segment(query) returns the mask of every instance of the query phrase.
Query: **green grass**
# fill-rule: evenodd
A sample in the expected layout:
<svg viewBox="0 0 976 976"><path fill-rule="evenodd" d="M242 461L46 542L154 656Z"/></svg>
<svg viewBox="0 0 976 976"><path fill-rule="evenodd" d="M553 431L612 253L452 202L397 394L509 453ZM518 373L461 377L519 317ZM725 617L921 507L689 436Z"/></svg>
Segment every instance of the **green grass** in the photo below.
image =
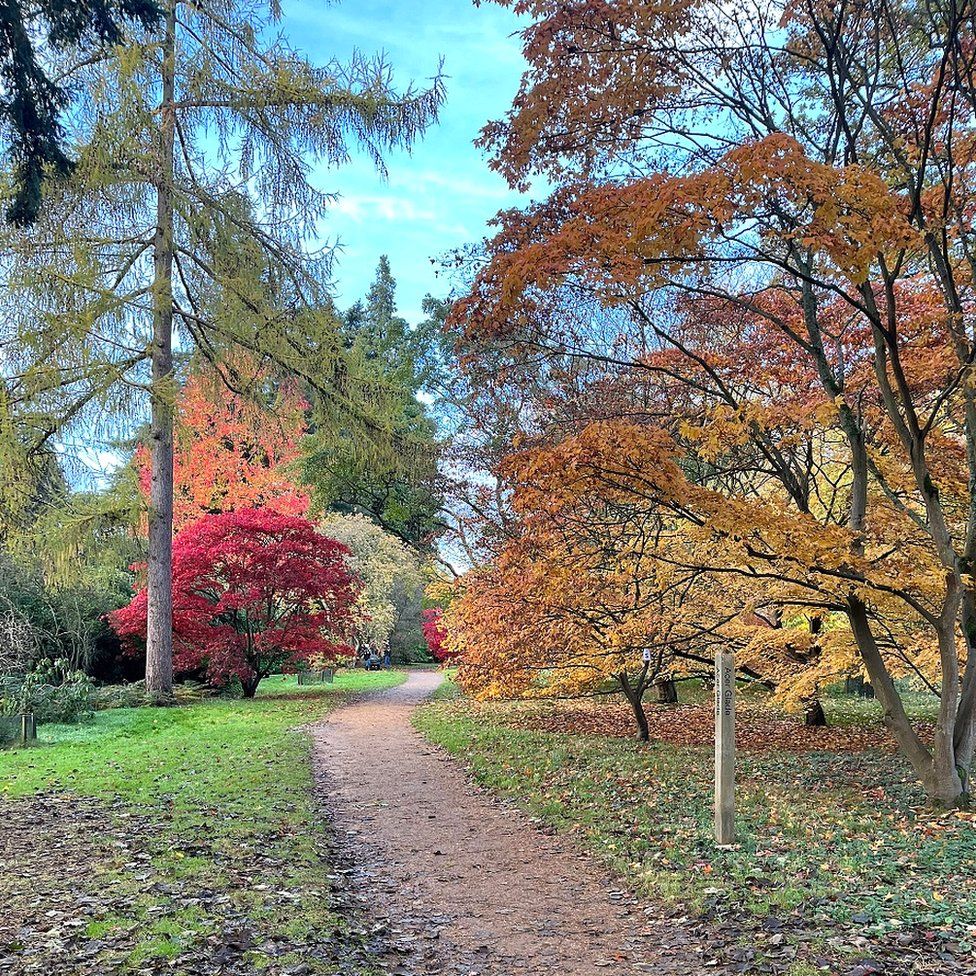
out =
<svg viewBox="0 0 976 976"><path fill-rule="evenodd" d="M881 723L883 711L881 704L876 699L855 697L850 695L827 695L821 700L830 725L840 726L874 724ZM939 700L935 695L924 692L901 692L906 712L911 719L931 722L937 719L939 708Z"/></svg>
<svg viewBox="0 0 976 976"><path fill-rule="evenodd" d="M897 757L886 755L751 753L739 756L737 791L738 844L732 850L718 849L712 839L712 755L709 749L659 744L648 747L623 739L519 730L505 725L506 705L475 705L463 699L452 700L446 687L443 700L429 704L416 717L416 725L431 739L467 763L477 781L511 799L532 816L562 832L570 833L640 892L712 917L741 920L744 926L759 928L770 915L820 927L849 926L880 938L910 926L971 950L976 940L976 900L972 896L972 872L976 857L976 824L972 814L933 815L926 811L908 769Z"/></svg>
<svg viewBox="0 0 976 976"><path fill-rule="evenodd" d="M111 836L117 803L152 825L149 858L135 863L110 848L94 867L98 889L113 891L113 903L128 906L85 921L90 939L130 933L123 959L113 959L110 968L132 969L152 960L174 960L216 936L228 913L248 920L256 947L286 931L326 941L343 927L329 900L329 865L323 858L325 835L314 802L306 723L316 720L354 693L389 687L405 679L401 672L339 672L333 685L297 686L294 678L263 682L256 701L213 699L185 707L122 709L100 713L89 723L77 726L42 726L37 746L0 753L0 796L15 798L41 793L68 793L106 802L106 833ZM255 948L253 964L264 964Z"/></svg>

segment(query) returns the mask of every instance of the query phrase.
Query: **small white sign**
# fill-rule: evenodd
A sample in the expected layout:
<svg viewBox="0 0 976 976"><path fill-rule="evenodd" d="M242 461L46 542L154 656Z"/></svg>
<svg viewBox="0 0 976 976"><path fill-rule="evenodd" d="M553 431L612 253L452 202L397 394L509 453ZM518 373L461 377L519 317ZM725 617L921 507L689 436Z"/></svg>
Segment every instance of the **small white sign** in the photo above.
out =
<svg viewBox="0 0 976 976"><path fill-rule="evenodd" d="M643 652L643 661L647 663L651 662L651 652L649 648L645 648Z"/></svg>

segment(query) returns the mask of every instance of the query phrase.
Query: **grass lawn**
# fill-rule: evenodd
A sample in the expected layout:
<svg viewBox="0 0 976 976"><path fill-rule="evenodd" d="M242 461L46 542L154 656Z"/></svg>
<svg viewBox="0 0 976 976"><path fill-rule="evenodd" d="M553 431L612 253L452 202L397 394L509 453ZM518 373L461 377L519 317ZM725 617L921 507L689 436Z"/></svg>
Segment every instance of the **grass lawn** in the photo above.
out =
<svg viewBox="0 0 976 976"><path fill-rule="evenodd" d="M830 960L886 953L938 963L940 952L973 963L976 943L976 814L937 815L926 810L907 768L898 757L883 753L751 752L739 756L737 795L739 842L735 849L718 850L712 839L712 749L656 742L642 747L635 741L601 735L566 734L519 728L525 705L477 704L451 697L447 687L439 700L420 710L415 722L428 737L465 761L478 781L509 798L546 825L571 834L640 892L740 932L732 962L764 954L789 961L787 971L800 975Z"/></svg>
<svg viewBox="0 0 976 976"><path fill-rule="evenodd" d="M350 693L391 686L403 680L402 672L339 672L333 685L298 686L294 678L263 682L256 701L215 699L184 707L125 709L102 712L83 726L42 726L35 747L0 753L0 803L9 821L28 811L38 819L38 843L64 844L57 825L43 823L49 799L87 798L79 809L87 819L104 814L104 831L89 831L85 843L92 843L91 883L82 904L83 930L73 921L73 937L91 957L89 971L205 971L190 961L205 958L264 972L284 972L299 962L307 972L333 972L331 947L344 925L330 897L328 839L315 810L307 733L300 728L340 704ZM0 883L0 896L16 900L17 892ZM60 856L70 861L74 852L60 847Z"/></svg>

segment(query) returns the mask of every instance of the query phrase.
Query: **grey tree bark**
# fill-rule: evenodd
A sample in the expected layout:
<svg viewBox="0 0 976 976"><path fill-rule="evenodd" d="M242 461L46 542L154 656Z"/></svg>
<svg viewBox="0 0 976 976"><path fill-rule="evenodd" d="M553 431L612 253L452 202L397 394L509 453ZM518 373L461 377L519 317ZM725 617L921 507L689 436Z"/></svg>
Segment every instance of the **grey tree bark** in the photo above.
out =
<svg viewBox="0 0 976 976"><path fill-rule="evenodd" d="M150 438L151 476L149 511L149 544L147 588L148 606L146 668L147 695L162 701L171 695L173 686L172 583L174 394L175 390L172 349L173 299L172 273L174 260L173 218L173 187L175 131L175 78L176 0L171 0L166 10L162 57L162 86L158 169L156 177L157 214L153 248L154 256L152 366L151 426Z"/></svg>

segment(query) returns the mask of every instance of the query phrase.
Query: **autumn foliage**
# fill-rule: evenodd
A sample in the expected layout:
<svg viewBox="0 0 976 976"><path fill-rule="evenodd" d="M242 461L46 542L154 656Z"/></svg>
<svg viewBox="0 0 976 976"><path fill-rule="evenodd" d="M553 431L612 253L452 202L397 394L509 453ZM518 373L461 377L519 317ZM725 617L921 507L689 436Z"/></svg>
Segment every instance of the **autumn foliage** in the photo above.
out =
<svg viewBox="0 0 976 976"><path fill-rule="evenodd" d="M305 515L309 507L309 495L296 486L293 468L299 457L301 437L305 430L304 403L296 393L287 389L276 389L258 376L248 380L252 388L266 386L268 390L252 389L247 395L231 391L215 372L202 368L190 376L179 395L174 454L174 526L177 531L202 516L243 508L265 507L285 515ZM135 457L143 493L148 497L150 473L147 450L142 446ZM244 370L245 360L239 372L254 373L253 367Z"/></svg>
<svg viewBox="0 0 976 976"><path fill-rule="evenodd" d="M443 610L439 607L432 607L422 611L422 631L429 650L434 659L439 662L451 662L457 658L458 652L447 643L447 631L443 622Z"/></svg>
<svg viewBox="0 0 976 976"><path fill-rule="evenodd" d="M508 440L507 458L495 465L501 515L486 532L488 563L471 574L456 612L458 641L485 648L485 673L467 672L473 687L498 694L534 685L558 662L577 660L576 686L599 660L630 661L641 642L659 650L697 618L707 635L732 643L741 664L762 675L786 706L799 705L845 674L867 674L881 701L887 727L934 803L966 803L976 740L976 288L976 263L975 10L810 3L742 16L740 9L713 2L499 0L532 18L523 35L528 68L510 114L483 134L498 170L517 186L542 173L555 188L547 200L505 214L452 318L485 422L487 404L518 403L517 413L496 412L496 439ZM940 711L932 741L907 715L897 677L938 694ZM522 614L509 593L526 594Z"/></svg>
<svg viewBox="0 0 976 976"><path fill-rule="evenodd" d="M174 605L173 613L175 665L178 672L204 672L208 680L219 686L236 677L247 695L252 697L261 679L273 673L297 669L307 663L352 653L347 641L354 622L359 587L346 562L348 551L343 545L320 534L307 519L258 509L244 509L202 517L183 529L174 540L173 573ZM109 615L111 624L126 644L138 650L146 634L147 594L141 587L129 605Z"/></svg>

